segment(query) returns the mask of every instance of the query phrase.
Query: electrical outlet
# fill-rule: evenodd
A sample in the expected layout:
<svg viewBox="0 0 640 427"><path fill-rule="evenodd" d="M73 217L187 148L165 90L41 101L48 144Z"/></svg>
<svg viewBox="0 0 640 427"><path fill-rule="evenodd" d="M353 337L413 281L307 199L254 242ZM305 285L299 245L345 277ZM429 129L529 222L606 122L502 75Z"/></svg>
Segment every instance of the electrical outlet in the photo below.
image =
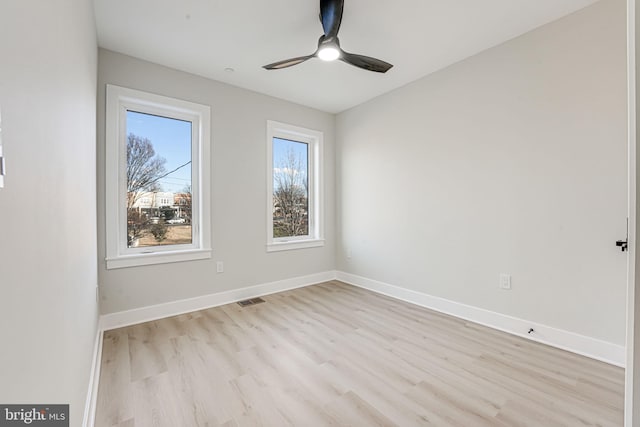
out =
<svg viewBox="0 0 640 427"><path fill-rule="evenodd" d="M346 257L347 259L351 259L352 257L352 252L350 248L348 249L347 249L346 253Z"/></svg>
<svg viewBox="0 0 640 427"><path fill-rule="evenodd" d="M501 274L500 276L499 283L499 287L504 290L510 290L511 288L511 276L508 274Z"/></svg>
<svg viewBox="0 0 640 427"><path fill-rule="evenodd" d="M217 261L216 265L216 269L217 273L223 273L224 271L224 265L222 261Z"/></svg>

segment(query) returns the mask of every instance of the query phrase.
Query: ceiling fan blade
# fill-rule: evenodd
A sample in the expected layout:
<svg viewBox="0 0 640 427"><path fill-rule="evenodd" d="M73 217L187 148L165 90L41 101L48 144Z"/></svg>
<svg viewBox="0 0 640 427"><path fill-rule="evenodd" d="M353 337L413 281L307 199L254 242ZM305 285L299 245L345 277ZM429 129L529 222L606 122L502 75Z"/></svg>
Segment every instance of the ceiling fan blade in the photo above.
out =
<svg viewBox="0 0 640 427"><path fill-rule="evenodd" d="M315 53L311 55L303 56L280 61L270 64L263 66L263 68L268 70L281 69L297 65L313 57L314 57Z"/></svg>
<svg viewBox="0 0 640 427"><path fill-rule="evenodd" d="M326 39L330 39L337 36L341 24L344 4L344 0L320 0L320 18Z"/></svg>
<svg viewBox="0 0 640 427"><path fill-rule="evenodd" d="M354 54L343 51L339 59L347 63L360 68L367 70L381 73L385 73L394 66L393 65L381 60L374 58L366 56Z"/></svg>

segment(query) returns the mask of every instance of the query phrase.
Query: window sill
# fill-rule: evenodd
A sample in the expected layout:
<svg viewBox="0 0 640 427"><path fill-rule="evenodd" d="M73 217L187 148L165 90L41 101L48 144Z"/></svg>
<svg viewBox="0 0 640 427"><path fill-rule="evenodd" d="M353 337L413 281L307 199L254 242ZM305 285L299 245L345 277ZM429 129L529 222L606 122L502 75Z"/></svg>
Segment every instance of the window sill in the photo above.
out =
<svg viewBox="0 0 640 427"><path fill-rule="evenodd" d="M173 252L167 251L152 253L130 255L126 255L113 258L106 258L106 269L114 269L150 265L189 261L207 259L211 259L211 249L195 249L193 250L185 250Z"/></svg>
<svg viewBox="0 0 640 427"><path fill-rule="evenodd" d="M274 242L267 245L267 252L273 252L289 250L302 249L307 248L320 247L324 246L325 239L311 239L309 240L300 240L284 241Z"/></svg>

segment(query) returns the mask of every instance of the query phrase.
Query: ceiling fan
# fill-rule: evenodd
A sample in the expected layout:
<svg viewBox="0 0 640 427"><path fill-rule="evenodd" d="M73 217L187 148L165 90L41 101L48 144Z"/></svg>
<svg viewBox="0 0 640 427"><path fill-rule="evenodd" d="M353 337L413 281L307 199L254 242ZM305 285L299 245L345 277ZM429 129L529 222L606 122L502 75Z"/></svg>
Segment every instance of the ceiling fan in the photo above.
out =
<svg viewBox="0 0 640 427"><path fill-rule="evenodd" d="M349 53L341 49L339 40L337 35L341 24L343 12L344 0L320 0L320 18L324 32L318 41L318 48L314 53L309 55L288 59L263 66L267 70L281 69L297 65L313 57L317 57L325 61L332 61L337 59L357 67L367 70L382 73L387 72L393 65L378 59L361 55Z"/></svg>

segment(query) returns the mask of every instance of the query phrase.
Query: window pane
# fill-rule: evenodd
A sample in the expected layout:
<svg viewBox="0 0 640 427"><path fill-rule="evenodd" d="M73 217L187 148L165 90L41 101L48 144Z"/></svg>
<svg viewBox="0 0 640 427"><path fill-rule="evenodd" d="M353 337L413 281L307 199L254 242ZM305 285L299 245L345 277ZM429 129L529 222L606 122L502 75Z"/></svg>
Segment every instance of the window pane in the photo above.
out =
<svg viewBox="0 0 640 427"><path fill-rule="evenodd" d="M192 155L191 151L192 129L192 122L131 111L127 111L127 237L128 247L145 247L165 245L191 244L193 240L191 220L192 197L191 192L192 178L191 169Z"/></svg>
<svg viewBox="0 0 640 427"><path fill-rule="evenodd" d="M308 222L309 204L308 197L309 193L308 184L308 144L279 138L273 138L273 238L304 236L309 235L309 226Z"/></svg>

